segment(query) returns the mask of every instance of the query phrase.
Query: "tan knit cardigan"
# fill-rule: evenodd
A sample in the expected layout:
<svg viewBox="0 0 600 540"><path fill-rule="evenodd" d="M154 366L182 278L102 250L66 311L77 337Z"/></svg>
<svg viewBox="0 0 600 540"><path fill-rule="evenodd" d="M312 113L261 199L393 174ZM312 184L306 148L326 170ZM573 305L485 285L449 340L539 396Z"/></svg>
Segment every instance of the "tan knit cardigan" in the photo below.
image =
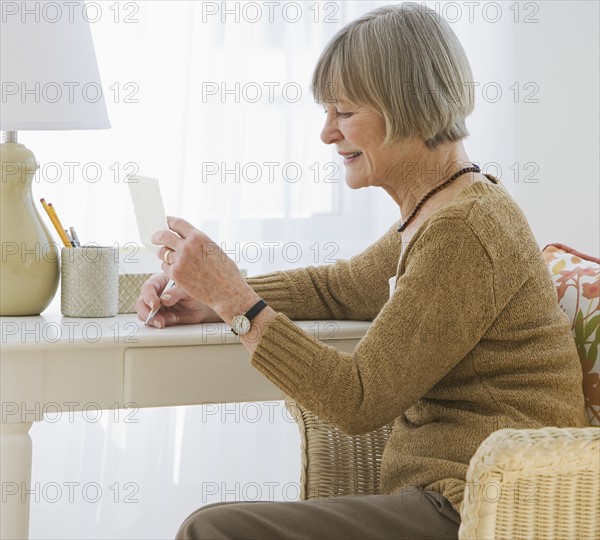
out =
<svg viewBox="0 0 600 540"><path fill-rule="evenodd" d="M401 234L394 227L361 255L329 265L267 274L247 281L278 313L267 327L250 363L296 401L349 434L367 432L395 420L393 432L384 453L381 470L382 491L387 494L411 485L442 492L459 512L468 463L478 446L489 434L501 428L586 427L581 370L568 319L557 303L557 294L539 248L521 209L501 186L477 181L461 192L454 201L428 218L414 235L401 257ZM369 330L351 354L339 352L298 328L291 320L333 319L374 320ZM396 276L396 286L390 298L389 279Z"/></svg>

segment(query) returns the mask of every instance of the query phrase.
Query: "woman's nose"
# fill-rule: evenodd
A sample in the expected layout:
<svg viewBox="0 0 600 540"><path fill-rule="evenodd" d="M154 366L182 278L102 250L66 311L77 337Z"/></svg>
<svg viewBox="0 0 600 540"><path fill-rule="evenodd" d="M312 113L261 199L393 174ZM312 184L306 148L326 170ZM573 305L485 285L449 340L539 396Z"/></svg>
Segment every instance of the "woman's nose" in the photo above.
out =
<svg viewBox="0 0 600 540"><path fill-rule="evenodd" d="M327 113L325 123L321 132L320 137L323 143L327 144L331 144L338 141L343 137L341 133L337 127L337 120L334 119L332 113Z"/></svg>

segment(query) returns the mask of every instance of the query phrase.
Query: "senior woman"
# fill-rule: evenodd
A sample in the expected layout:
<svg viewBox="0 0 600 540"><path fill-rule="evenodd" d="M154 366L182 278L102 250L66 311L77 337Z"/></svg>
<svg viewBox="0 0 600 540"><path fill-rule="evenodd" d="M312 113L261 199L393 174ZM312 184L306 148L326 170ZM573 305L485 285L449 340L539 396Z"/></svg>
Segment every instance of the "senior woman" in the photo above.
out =
<svg viewBox="0 0 600 540"><path fill-rule="evenodd" d="M234 328L251 356L250 363L294 399L346 433L364 433L396 420L381 465L381 495L350 496L322 501L221 503L196 510L182 525L177 538L375 538L457 538L468 461L482 441L496 429L586 425L579 363L567 318L558 306L554 286L524 214L495 178L481 173L468 158L461 140L468 136L464 120L474 107L469 88L472 77L466 54L448 24L432 11L414 3L379 8L346 25L326 46L313 73L314 98L325 107L326 121L320 137L343 155L347 184L353 189L371 186L383 187L398 205L402 218L379 241L352 259L325 266L279 272L244 280L235 265L210 238L182 219L169 218L170 231L157 232L152 241L163 246L164 274L155 276L144 285L136 307L142 320L153 306L162 306L153 323L158 327L223 320ZM342 319L373 320L370 329L352 353L340 353L298 328L290 319ZM178 285L158 299L169 277Z"/></svg>

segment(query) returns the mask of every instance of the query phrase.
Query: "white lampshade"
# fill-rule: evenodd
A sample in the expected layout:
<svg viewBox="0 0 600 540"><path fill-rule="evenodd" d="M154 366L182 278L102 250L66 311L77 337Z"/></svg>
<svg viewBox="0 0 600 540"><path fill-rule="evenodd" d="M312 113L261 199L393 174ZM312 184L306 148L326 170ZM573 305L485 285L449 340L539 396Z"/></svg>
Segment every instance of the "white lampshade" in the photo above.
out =
<svg viewBox="0 0 600 540"><path fill-rule="evenodd" d="M0 129L5 131L102 129L110 127L89 23L85 18L84 2L42 1L3 2L0 38L0 67L1 98Z"/></svg>

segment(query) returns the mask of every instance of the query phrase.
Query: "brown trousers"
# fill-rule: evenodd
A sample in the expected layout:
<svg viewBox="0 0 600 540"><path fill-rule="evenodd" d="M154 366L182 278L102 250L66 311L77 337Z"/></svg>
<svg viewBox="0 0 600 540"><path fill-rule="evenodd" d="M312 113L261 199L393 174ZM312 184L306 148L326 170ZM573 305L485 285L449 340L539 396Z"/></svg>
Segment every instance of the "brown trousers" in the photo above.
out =
<svg viewBox="0 0 600 540"><path fill-rule="evenodd" d="M460 517L445 497L438 493L415 487L401 490L391 495L357 495L318 500L286 502L228 502L212 504L199 508L185 520L176 536L176 540L215 540L219 539L242 540L283 540L294 539L327 540L378 540L457 539Z"/></svg>

